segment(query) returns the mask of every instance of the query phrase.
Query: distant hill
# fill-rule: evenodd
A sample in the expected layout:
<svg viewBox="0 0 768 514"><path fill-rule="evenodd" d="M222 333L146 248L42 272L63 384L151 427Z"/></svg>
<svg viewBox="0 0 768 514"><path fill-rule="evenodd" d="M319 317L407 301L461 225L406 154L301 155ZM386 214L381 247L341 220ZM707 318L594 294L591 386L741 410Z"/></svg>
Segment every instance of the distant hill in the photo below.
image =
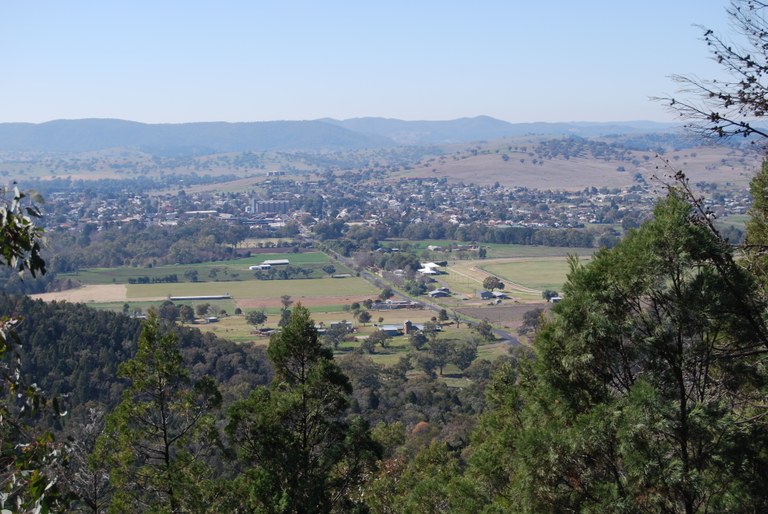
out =
<svg viewBox="0 0 768 514"><path fill-rule="evenodd" d="M510 123L486 116L443 121L405 121L393 119L369 117L365 118L355 118L341 121L330 119L321 120L361 133L386 137L401 145L458 143L528 135L571 135L585 137L603 136L613 134L630 134L648 132L673 132L680 126L675 124L643 121L604 123L590 122L556 123Z"/></svg>
<svg viewBox="0 0 768 514"><path fill-rule="evenodd" d="M174 124L150 124L110 119L59 120L39 124L23 123L0 123L0 151L17 151L77 153L118 148L138 149L155 155L200 155L212 153L254 151L336 151L383 148L401 145L424 145L469 142L524 135L566 135L591 136L645 132L671 132L676 125L646 122L600 123L532 123L514 124L484 116L445 121L409 121L381 118L358 118L346 120L280 121L237 123L213 122Z"/></svg>
<svg viewBox="0 0 768 514"><path fill-rule="evenodd" d="M0 151L86 152L117 148L139 149L154 154L174 154L197 155L210 153L256 151L294 151L349 150L395 146L394 142L381 136L361 134L339 126L319 121L280 121L241 123L211 122L176 124L147 124L113 119L85 119L81 120L58 120L40 124L14 123L0 124Z"/></svg>

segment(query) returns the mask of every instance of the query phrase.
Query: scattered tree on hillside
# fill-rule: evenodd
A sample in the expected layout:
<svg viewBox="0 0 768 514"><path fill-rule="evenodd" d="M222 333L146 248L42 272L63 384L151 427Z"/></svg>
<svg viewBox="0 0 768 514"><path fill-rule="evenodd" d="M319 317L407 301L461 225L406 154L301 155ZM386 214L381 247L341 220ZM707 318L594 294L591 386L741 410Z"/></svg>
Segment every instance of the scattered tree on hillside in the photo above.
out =
<svg viewBox="0 0 768 514"><path fill-rule="evenodd" d="M420 330L414 330L409 335L409 342L412 347L416 350L420 350L428 343L428 339L424 332Z"/></svg>
<svg viewBox="0 0 768 514"><path fill-rule="evenodd" d="M546 289L542 292L542 297L543 299L548 301L552 298L559 296L559 295L558 291L554 290Z"/></svg>

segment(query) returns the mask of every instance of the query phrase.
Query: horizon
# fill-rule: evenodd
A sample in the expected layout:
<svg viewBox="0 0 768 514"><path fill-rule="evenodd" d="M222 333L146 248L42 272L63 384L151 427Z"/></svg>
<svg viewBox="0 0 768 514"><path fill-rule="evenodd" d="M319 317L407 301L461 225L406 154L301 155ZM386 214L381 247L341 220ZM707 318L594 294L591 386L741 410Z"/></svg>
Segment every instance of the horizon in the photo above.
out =
<svg viewBox="0 0 768 514"><path fill-rule="evenodd" d="M599 123L644 120L672 123L677 115L649 97L673 95L678 88L669 77L674 74L694 74L708 78L721 78L701 39L699 24L730 36L724 1L681 0L674 3L651 0L640 5L589 1L585 5L559 0L545 4L488 1L470 7L458 1L413 3L402 1L372 5L332 0L321 5L305 0L260 5L237 1L211 5L170 0L161 4L140 0L126 5L100 4L77 0L65 3L43 0L43 6L17 3L4 6L0 24L0 67L4 73L0 96L6 100L0 122L37 124L60 119L118 119L150 124L209 122L307 121L328 118L343 120L366 117L419 121L444 121L485 115L511 123L570 123L562 120L588 120Z"/></svg>
<svg viewBox="0 0 768 514"><path fill-rule="evenodd" d="M482 118L487 118L513 125L540 124L550 125L565 124L589 124L602 125L643 123L673 125L682 124L671 121L664 121L647 119L595 121L591 120L543 121L530 121L514 122L497 118L489 115L479 114L481 115L449 119L405 119L377 116L363 116L341 119L327 117L312 119L302 119L290 120L282 119L239 121L209 120L174 122L146 122L128 119L116 118L97 118L93 117L79 118L58 118L37 122L15 121L0 121L0 125L5 124L20 124L43 125L48 123L61 122L94 121L118 121L148 125L171 125L216 123L235 124L287 122L322 122L326 120L344 122L352 120L375 119L413 123L423 122L430 123L449 122Z"/></svg>

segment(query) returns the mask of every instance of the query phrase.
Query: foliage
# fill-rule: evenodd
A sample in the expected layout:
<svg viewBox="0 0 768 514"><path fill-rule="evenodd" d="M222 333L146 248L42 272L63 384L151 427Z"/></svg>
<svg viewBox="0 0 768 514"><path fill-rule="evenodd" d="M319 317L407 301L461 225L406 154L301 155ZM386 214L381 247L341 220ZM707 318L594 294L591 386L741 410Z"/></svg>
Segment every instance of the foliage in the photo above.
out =
<svg viewBox="0 0 768 514"><path fill-rule="evenodd" d="M426 293L427 289L426 284L419 280L406 280L403 286L403 290L408 294L412 296L419 296Z"/></svg>
<svg viewBox="0 0 768 514"><path fill-rule="evenodd" d="M0 317L14 314L25 319L17 328L19 339L25 343L21 348L24 381L35 381L40 388L54 395L66 395L67 409L74 414L94 404L99 404L106 410L110 410L121 401L121 396L126 384L117 376L119 363L125 361L135 354L141 326L140 321L114 312L92 309L86 305L66 302L45 302L24 297L16 297L0 294ZM179 336L180 350L193 381L208 375L217 381L224 396L229 398L242 397L244 392L257 385L267 383L272 377L264 350L247 345L239 345L219 338L210 333L202 333L196 327L168 327ZM52 429L57 429L56 421L46 417L37 421Z"/></svg>
<svg viewBox="0 0 768 514"><path fill-rule="evenodd" d="M0 207L0 242L0 265L8 266L21 273L27 270L35 277L38 273L45 274L46 270L45 263L41 257L41 241L43 234L43 229L35 225L35 220L41 217L40 211L36 204L42 202L41 197L34 197L31 204L24 199L28 196L15 187L10 201L6 200L7 191L3 189L3 203Z"/></svg>
<svg viewBox="0 0 768 514"><path fill-rule="evenodd" d="M317 332L306 308L297 304L282 332L271 337L268 353L275 369L275 379L270 386L255 389L247 399L238 402L229 410L229 421L226 431L244 470L234 483L243 509L261 512L329 512L334 508L351 511L359 501L350 494L380 453L380 448L370 437L367 423L359 418L347 421L344 415L348 405L351 388L350 382L333 360L332 352L318 341Z"/></svg>
<svg viewBox="0 0 768 514"><path fill-rule="evenodd" d="M559 295L558 291L554 290L546 289L542 292L542 297L543 299L548 301L552 298L559 296Z"/></svg>
<svg viewBox="0 0 768 514"><path fill-rule="evenodd" d="M761 169L753 178L750 183L750 191L752 198L752 203L749 213L749 218L746 224L745 259L749 268L761 283L764 295L768 294L768 168L768 159L764 159Z"/></svg>
<svg viewBox="0 0 768 514"><path fill-rule="evenodd" d="M382 330L377 330L367 337L367 341L372 345L379 345L385 349L389 347L391 337L387 333ZM372 351L368 353L373 353Z"/></svg>
<svg viewBox="0 0 768 514"><path fill-rule="evenodd" d="M264 310L260 308L260 310L251 311L246 314L245 318L248 323L252 325L257 326L264 324L267 320L267 316Z"/></svg>
<svg viewBox="0 0 768 514"><path fill-rule="evenodd" d="M0 507L5 509L44 511L57 506L60 500L53 468L60 462L62 455L61 448L55 444L50 433L37 434L29 424L29 419L46 400L37 384L27 385L21 376L21 353L23 340L16 332L23 319L19 313L0 313L0 357L5 361L0 368L0 487ZM26 196L15 187L10 202L6 200L7 191L3 189L3 201L0 207L0 264L12 268L21 276L27 270L33 277L46 272L45 263L40 255L43 230L34 223L41 215L36 204L42 201L36 197L30 205L25 200ZM54 414L58 416L58 402L54 400Z"/></svg>
<svg viewBox="0 0 768 514"><path fill-rule="evenodd" d="M699 512L758 512L768 507L768 496L757 484L766 482L768 431L764 419L765 360L768 350L768 339L762 316L765 307L750 276L734 262L729 249L674 191L655 208L655 219L633 232L612 251L600 251L586 267L573 260L564 300L553 307L553 318L545 322L535 340L536 358L517 379L512 372L497 378L489 393L494 399L478 441L472 473L490 491L489 500L502 509L510 508L510 497L519 502L515 508L522 511Z"/></svg>
<svg viewBox="0 0 768 514"><path fill-rule="evenodd" d="M118 374L131 382L122 401L107 418L105 430L98 442L97 459L110 469L110 481L115 489L110 510L116 512L155 510L159 511L176 512L200 510L200 492L203 484L213 478L212 470L206 464L204 458L215 446L217 438L213 413L221 405L221 396L213 380L207 376L194 383L190 381L179 350L178 337L172 333L162 333L159 320L155 314L151 313L141 332L135 357L121 364Z"/></svg>
<svg viewBox="0 0 768 514"><path fill-rule="evenodd" d="M495 336L493 332L493 328L488 320L481 320L478 324L473 325L472 329L483 339L487 341L491 341L495 340Z"/></svg>
<svg viewBox="0 0 768 514"><path fill-rule="evenodd" d="M541 325L543 313L544 312L542 308L538 307L525 312L523 315L523 319L521 325L518 329L518 335L534 335Z"/></svg>
<svg viewBox="0 0 768 514"><path fill-rule="evenodd" d="M495 289L504 289L504 285L502 281L497 277L492 275L486 277L483 281L483 288L487 290L492 291Z"/></svg>

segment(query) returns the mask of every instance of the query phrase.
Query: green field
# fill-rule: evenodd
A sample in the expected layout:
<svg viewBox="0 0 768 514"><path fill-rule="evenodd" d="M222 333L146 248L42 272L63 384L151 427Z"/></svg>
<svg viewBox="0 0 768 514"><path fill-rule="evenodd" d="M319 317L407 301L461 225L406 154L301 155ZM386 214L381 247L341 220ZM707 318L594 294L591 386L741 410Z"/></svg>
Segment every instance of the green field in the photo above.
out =
<svg viewBox="0 0 768 514"><path fill-rule="evenodd" d="M312 279L278 280L257 280L226 282L199 282L147 284L128 284L127 294L128 298L140 298L166 296L180 296L229 294L238 299L251 298L255 299L278 298L286 293L298 301L304 297L315 297L349 295L379 295L379 290L364 280L356 277L351 277L344 279L332 279L328 278Z"/></svg>
<svg viewBox="0 0 768 514"><path fill-rule="evenodd" d="M550 289L560 291L565 282L570 269L566 258L542 258L540 259L510 262L481 266L481 269L498 276L506 280L529 288L539 290ZM581 262L588 261L582 257Z"/></svg>
<svg viewBox="0 0 768 514"><path fill-rule="evenodd" d="M529 257L558 256L564 257L568 255L590 256L597 250L593 248L567 247L555 247L532 245L500 244L492 243L483 243L478 245L488 250L487 258ZM460 245L466 245L470 243L457 241L434 240L414 241L387 241L382 245L390 248L399 247L408 247L410 252L418 254L427 251L427 246L439 246L444 247ZM432 257L436 260L455 260L457 252L431 252Z"/></svg>

